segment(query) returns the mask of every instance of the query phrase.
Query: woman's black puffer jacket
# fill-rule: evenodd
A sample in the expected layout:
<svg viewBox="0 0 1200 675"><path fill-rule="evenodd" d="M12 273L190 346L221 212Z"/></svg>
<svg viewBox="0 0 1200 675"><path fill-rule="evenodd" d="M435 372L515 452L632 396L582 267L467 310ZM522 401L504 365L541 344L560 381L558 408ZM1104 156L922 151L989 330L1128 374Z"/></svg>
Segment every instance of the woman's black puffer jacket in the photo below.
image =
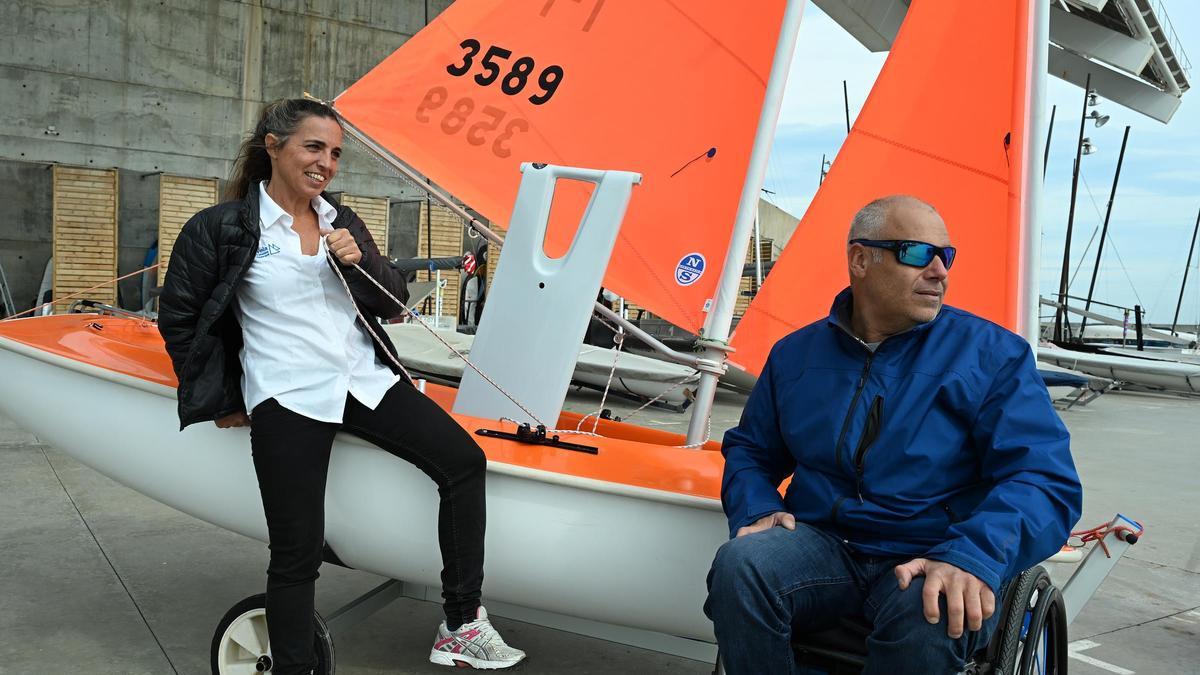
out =
<svg viewBox="0 0 1200 675"><path fill-rule="evenodd" d="M200 211L185 224L172 250L160 300L158 325L179 382L178 407L181 429L193 423L214 420L244 410L239 353L243 343L242 332L232 308L238 285L254 260L259 243L259 193L257 185L252 185L245 200L226 202ZM364 223L352 210L339 204L327 194L322 197L338 208L333 227L348 229L363 253L359 266L403 302L409 297L403 277L380 252ZM403 310L353 267L340 266L360 310L393 356L397 351L375 317L394 318ZM373 340L378 359L399 374L399 370Z"/></svg>

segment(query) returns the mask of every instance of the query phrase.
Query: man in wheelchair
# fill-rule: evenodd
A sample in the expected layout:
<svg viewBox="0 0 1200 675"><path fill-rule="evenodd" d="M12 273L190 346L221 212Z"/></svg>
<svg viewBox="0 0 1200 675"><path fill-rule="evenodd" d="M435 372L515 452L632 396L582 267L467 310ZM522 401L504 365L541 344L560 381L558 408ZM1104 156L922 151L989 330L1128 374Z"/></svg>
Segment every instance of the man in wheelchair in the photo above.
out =
<svg viewBox="0 0 1200 675"><path fill-rule="evenodd" d="M725 435L722 499L732 538L718 550L710 574L706 612L713 621L726 673L795 673L793 635L820 632L850 620L867 625L865 673L956 673L989 638L997 620L996 601L1007 582L1060 549L1081 512L1082 491L1070 453L1068 432L1055 413L1028 344L1007 329L942 303L955 253L943 220L932 206L911 196L890 196L870 202L852 219L847 254L851 286L835 297L829 316L781 339L774 347L737 425ZM777 489L788 476L791 480L782 499Z"/></svg>

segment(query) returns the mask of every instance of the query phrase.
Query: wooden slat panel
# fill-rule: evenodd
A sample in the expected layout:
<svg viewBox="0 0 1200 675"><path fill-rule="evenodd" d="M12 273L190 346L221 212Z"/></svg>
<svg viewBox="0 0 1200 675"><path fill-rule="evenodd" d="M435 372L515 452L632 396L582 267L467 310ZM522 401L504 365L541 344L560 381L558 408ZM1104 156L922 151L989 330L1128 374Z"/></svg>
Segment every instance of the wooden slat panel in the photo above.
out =
<svg viewBox="0 0 1200 675"><path fill-rule="evenodd" d="M193 178L163 174L160 183L158 253L160 265L158 271L157 284L162 285L174 245L184 224L199 211L217 203L217 180L209 178Z"/></svg>
<svg viewBox="0 0 1200 675"><path fill-rule="evenodd" d="M418 232L418 257L438 257L461 256L463 245L462 239L464 228L462 220L451 211L443 207L427 202L421 205ZM459 302L460 270L442 271L442 279L447 281L443 294L443 305L442 314L446 316L457 317ZM435 279L436 274L425 271L418 272L417 279L429 281ZM428 253L430 246L432 242L432 252Z"/></svg>
<svg viewBox="0 0 1200 675"><path fill-rule="evenodd" d="M61 298L110 281L117 276L117 243L118 171L56 166L53 171L53 254L54 264L53 297ZM82 297L112 304L116 302L116 284L106 284L88 292ZM55 304L56 313L67 310L74 300L67 300Z"/></svg>
<svg viewBox="0 0 1200 675"><path fill-rule="evenodd" d="M388 199L359 196L346 194L341 199L342 204L350 208L363 220L380 251L386 256L388 244L389 214Z"/></svg>

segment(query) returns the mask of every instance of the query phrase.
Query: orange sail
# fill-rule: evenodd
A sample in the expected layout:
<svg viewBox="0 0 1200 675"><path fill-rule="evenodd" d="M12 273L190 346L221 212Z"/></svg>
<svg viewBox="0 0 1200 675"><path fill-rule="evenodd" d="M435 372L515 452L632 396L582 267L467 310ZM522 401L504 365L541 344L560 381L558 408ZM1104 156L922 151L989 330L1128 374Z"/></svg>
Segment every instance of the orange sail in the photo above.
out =
<svg viewBox="0 0 1200 675"><path fill-rule="evenodd" d="M460 0L335 100L336 109L365 134L492 221L506 228L521 176L518 167L524 161L640 172L644 180L631 201L605 281L605 286L681 327L698 332L724 262L785 5L785 0L732 3L725 0ZM565 186L557 194L544 250L553 257L566 251L589 194L581 187Z"/></svg>
<svg viewBox="0 0 1200 675"><path fill-rule="evenodd" d="M830 171L782 255L735 331L731 362L758 375L772 345L783 336L826 315L834 295L848 284L845 253L847 232L854 213L873 198L906 192L929 202L941 212L958 252L947 295L947 302L1016 330L1026 281L1021 275L1023 184L1029 161L1025 151L1031 81L1030 1L950 2L922 0L912 3L891 52L862 111Z"/></svg>

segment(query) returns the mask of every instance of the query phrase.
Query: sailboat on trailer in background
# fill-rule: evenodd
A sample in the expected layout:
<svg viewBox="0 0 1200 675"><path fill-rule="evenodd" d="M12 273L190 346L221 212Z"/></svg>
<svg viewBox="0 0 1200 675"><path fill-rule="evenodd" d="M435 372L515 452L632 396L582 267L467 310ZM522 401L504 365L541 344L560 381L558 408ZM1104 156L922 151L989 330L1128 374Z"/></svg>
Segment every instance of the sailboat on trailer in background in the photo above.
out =
<svg viewBox="0 0 1200 675"><path fill-rule="evenodd" d="M712 643L712 627L701 611L708 561L728 535L719 500L722 457L705 431L758 196L801 14L802 1L772 0L740 5L725 2L547 3L517 7L499 0L460 0L334 102L350 132L400 171L411 171L396 155L491 219L510 226L472 358L475 366L459 391L430 385L427 393L475 435L488 457L488 535L506 546L488 546L488 600ZM841 279L843 234L854 210L870 198L893 192L910 192L939 205L964 256L952 301L1014 328L1024 329L1031 239L1031 95L1046 68L1036 57L1029 3L948 3L914 2L863 113L817 198L734 338L736 365L757 373L773 339L820 316ZM245 431L199 425L176 431L175 378L154 324L134 318L65 314L0 323L0 408L18 424L97 470L146 495L213 524L266 542L267 535ZM599 419L593 435L559 431L555 440L524 434L508 418L571 431L584 419L560 409L573 360L600 284L705 337L701 355L674 355L704 372L689 437ZM326 499L327 546L344 565L428 586L439 584L434 486L418 469L350 436L338 435L331 458ZM121 423L89 428L61 424L57 410L85 405L105 420L137 422L139 437L131 439ZM678 86L692 68L722 73L699 92ZM624 169L592 171L516 162L531 159ZM670 47L650 62L641 51L660 42ZM967 63L946 55L983 52L990 58ZM491 233L459 208L472 227ZM615 156L617 145L640 150Z"/></svg>

